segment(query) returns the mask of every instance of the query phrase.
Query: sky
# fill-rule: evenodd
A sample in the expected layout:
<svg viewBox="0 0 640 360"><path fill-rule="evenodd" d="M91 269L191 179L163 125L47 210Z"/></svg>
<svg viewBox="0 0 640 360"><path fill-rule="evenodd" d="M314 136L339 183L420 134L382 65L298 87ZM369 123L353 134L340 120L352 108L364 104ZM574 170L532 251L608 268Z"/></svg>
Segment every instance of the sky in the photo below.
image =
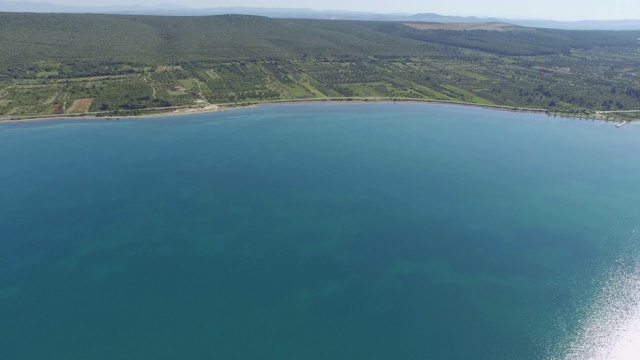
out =
<svg viewBox="0 0 640 360"><path fill-rule="evenodd" d="M30 1L40 1L57 4L87 6L89 3L96 6L109 5L154 5L166 3L173 3L195 8L218 7L267 7L290 8L309 8L317 10L346 10L387 13L424 13L429 12L444 15L521 18L528 19L581 20L628 19L640 19L640 0L483 0L449 0L445 1L425 0L326 0L319 1L305 0L93 0L89 2L85 0L26 0Z"/></svg>

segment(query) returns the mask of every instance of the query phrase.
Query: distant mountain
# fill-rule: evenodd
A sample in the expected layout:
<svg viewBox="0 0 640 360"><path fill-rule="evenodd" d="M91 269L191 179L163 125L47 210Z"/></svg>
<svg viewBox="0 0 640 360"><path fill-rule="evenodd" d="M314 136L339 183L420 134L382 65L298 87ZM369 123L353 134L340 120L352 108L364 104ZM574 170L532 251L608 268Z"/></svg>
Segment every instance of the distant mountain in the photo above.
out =
<svg viewBox="0 0 640 360"><path fill-rule="evenodd" d="M538 20L505 19L504 21L523 26L543 28L550 28L570 30L640 30L640 19L607 20L593 20L571 21Z"/></svg>
<svg viewBox="0 0 640 360"><path fill-rule="evenodd" d="M408 17L410 21L433 22L463 23L494 22L504 22L504 19L494 18L482 18L471 16L473 17L451 16L445 16L433 13L419 13ZM405 19L400 21L406 21Z"/></svg>
<svg viewBox="0 0 640 360"><path fill-rule="evenodd" d="M272 8L238 7L192 8L170 3L153 6L105 6L101 7L91 6L71 6L59 5L43 2L17 1L10 1L0 0L0 12L72 13L130 14L143 15L205 16L210 15L237 14L264 16L272 18L288 18L336 20L394 21L457 23L506 22L517 25L531 27L577 30L640 30L640 19L614 20L555 21L542 19L538 20L522 19L494 18L447 16L431 13L410 14L406 13L386 14L377 13L335 10L317 10L302 8Z"/></svg>
<svg viewBox="0 0 640 360"><path fill-rule="evenodd" d="M446 16L430 13L416 14L410 17L412 21L457 23L460 22L468 23L487 22L505 22L521 26L543 28L550 28L570 30L640 30L640 19L614 20L594 20L572 21L560 21L540 19L541 20L523 19L493 18ZM406 21L406 19L397 18L396 21Z"/></svg>

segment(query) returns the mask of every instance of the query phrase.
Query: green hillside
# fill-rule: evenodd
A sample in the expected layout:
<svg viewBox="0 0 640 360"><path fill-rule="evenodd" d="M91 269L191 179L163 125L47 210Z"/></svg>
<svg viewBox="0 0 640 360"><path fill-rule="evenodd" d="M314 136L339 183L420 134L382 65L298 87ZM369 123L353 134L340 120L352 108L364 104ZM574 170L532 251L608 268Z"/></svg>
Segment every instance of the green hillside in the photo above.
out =
<svg viewBox="0 0 640 360"><path fill-rule="evenodd" d="M310 20L288 20L236 15L197 17L183 17L53 14L24 14L2 13L0 17L0 60L5 66L25 62L51 60L67 62L127 62L151 64L188 61L285 58L296 58L304 56L388 56L400 53L409 55L422 54L420 41L384 33L355 22L334 22Z"/></svg>
<svg viewBox="0 0 640 360"><path fill-rule="evenodd" d="M625 47L637 45L640 32L588 31L575 31L520 28L510 31L462 31L442 30L426 31L413 28L401 23L283 19L236 15L192 17L139 16L75 14L28 14L0 13L0 62L5 66L41 61L59 61L67 63L96 62L125 62L147 64L172 63L191 61L266 59L280 59L308 57L342 57L436 56L449 54L453 49L465 48L506 55L544 55L567 52L573 49L587 49L597 47Z"/></svg>
<svg viewBox="0 0 640 360"><path fill-rule="evenodd" d="M544 108L559 112L640 109L638 40L640 32L592 31L570 31L501 26L495 30L457 30L447 27L386 22L279 19L239 15L183 17L70 14L34 14L0 13L0 115L17 117L25 115L69 113L75 111L71 104L80 99L93 99L89 112L139 111L150 108L189 106L205 103L238 103L273 100L336 97L407 98L460 101L521 107Z"/></svg>

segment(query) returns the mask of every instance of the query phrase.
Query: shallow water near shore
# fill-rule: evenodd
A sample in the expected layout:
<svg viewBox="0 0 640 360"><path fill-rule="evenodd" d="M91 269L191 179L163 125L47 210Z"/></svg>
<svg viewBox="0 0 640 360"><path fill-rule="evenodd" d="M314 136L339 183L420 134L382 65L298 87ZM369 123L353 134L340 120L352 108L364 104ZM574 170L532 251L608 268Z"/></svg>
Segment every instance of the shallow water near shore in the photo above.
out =
<svg viewBox="0 0 640 360"><path fill-rule="evenodd" d="M118 121L79 120L0 125L0 359L171 359L186 358L255 359L577 359L612 355L616 337L605 337L624 323L633 345L637 299L633 286L640 252L640 160L640 125L630 124L619 129L608 123L446 105L377 103L277 105L215 113Z"/></svg>

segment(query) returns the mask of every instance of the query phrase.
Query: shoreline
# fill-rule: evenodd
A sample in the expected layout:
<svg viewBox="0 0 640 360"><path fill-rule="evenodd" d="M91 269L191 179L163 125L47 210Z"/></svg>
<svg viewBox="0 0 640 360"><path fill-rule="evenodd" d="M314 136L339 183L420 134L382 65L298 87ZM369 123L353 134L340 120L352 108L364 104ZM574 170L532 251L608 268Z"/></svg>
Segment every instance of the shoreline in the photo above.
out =
<svg viewBox="0 0 640 360"><path fill-rule="evenodd" d="M95 113L48 115L37 115L14 118L0 118L0 124L60 120L100 120L141 119L153 117L162 117L209 113L255 107L263 105L279 105L308 104L325 102L330 103L416 103L467 106L499 111L503 111L538 114L543 114L549 116L564 118L610 122L628 124L635 121L631 120L617 119L610 120L594 110L593 117L578 116L561 113L555 113L548 109L542 109L512 106L474 103L458 101L414 98L391 98L369 97L340 97L336 98L317 98L270 100L239 103L232 103L210 104L205 106L195 107L190 106L180 108L172 107L164 109L137 109L141 111L152 111L159 110L161 112L137 115L116 115L100 116L101 113Z"/></svg>

